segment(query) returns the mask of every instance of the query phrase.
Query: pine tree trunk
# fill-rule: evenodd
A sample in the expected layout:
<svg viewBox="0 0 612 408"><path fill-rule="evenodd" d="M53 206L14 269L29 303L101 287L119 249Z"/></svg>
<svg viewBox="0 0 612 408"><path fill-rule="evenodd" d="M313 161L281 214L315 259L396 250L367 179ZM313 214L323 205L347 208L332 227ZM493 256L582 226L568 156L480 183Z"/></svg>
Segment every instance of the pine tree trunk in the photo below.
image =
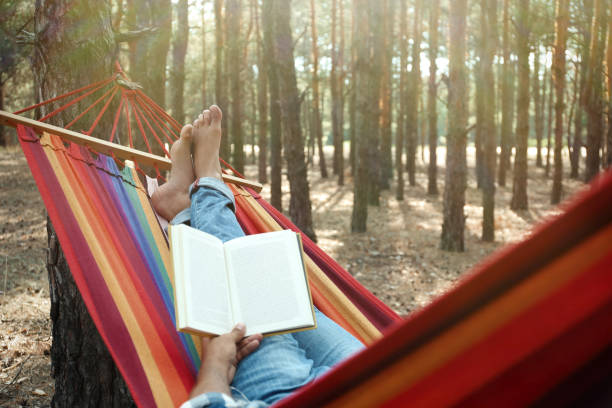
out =
<svg viewBox="0 0 612 408"><path fill-rule="evenodd" d="M481 171L483 199L482 197L483 209L482 240L489 242L494 241L495 233L494 213L495 203L496 138L495 115L495 82L493 68L493 63L497 48L497 7L496 0L481 0L481 24L483 52L481 62L481 70L483 101L482 124L483 142L483 162Z"/></svg>
<svg viewBox="0 0 612 408"><path fill-rule="evenodd" d="M47 222L49 247L47 266L49 275L53 340L51 351L52 373L55 380L55 392L51 405L57 407L89 406L114 407L134 406L129 392L87 311L71 275L51 224ZM37 52L32 60L37 92L42 101L91 83L107 78L112 74L115 45L111 24L111 9L109 1L61 0L37 0L35 12L35 26L37 34ZM49 120L53 125L62 126L93 102L86 99ZM109 135L112 123L103 119L96 132L101 135ZM41 108L41 113L46 114L61 105L52 104ZM91 113L85 120L91 122L94 118Z"/></svg>
<svg viewBox="0 0 612 408"><path fill-rule="evenodd" d="M607 152L605 163L606 168L610 169L612 166L612 12L609 11L610 15L608 17L608 33L607 64L608 93L608 125L606 153Z"/></svg>
<svg viewBox="0 0 612 408"><path fill-rule="evenodd" d="M475 173L478 189L482 188L483 167L484 163L483 134L484 101L484 96L482 72L482 55L479 60L475 63L474 72L475 91L476 119L476 126L474 130L475 164ZM480 54L484 52L483 35L484 35L483 30L479 30L480 39L478 49Z"/></svg>
<svg viewBox="0 0 612 408"><path fill-rule="evenodd" d="M173 60L173 68L171 77L172 111L173 116L180 124L185 123L184 100L185 72L185 60L187 49L189 35L188 8L188 0L180 0L176 6L177 26L175 33L175 37L172 50Z"/></svg>
<svg viewBox="0 0 612 408"><path fill-rule="evenodd" d="M603 56L605 40L605 36L606 24L605 23L607 0L594 0L594 10L591 34L590 53L589 67L585 89L586 93L585 98L587 102L586 107L588 121L587 134L587 152L585 174L585 181L590 181L599 173L601 160L600 159L600 151L602 146L603 134Z"/></svg>
<svg viewBox="0 0 612 408"><path fill-rule="evenodd" d="M421 75L420 68L420 57L422 34L422 21L421 17L423 6L423 0L415 0L414 14L413 39L410 84L408 94L409 99L407 118L407 169L410 186L416 186L416 153L418 141L418 104L420 92L420 79Z"/></svg>
<svg viewBox="0 0 612 408"><path fill-rule="evenodd" d="M284 142L284 155L287 166L287 171L290 187L290 202L289 213L292 220L300 229L312 239L316 239L312 221L311 205L307 175L307 168L304 153L304 143L300 121L300 96L298 92L293 51L293 43L290 22L291 13L290 2L281 7L274 7L276 39L275 44L277 71L280 88L280 101L282 117Z"/></svg>
<svg viewBox="0 0 612 408"><path fill-rule="evenodd" d="M268 90L267 69L266 58L264 57L263 42L261 33L259 11L259 2L256 0L252 0L255 13L256 32L257 44L256 52L258 72L257 83L257 102L259 114L258 129L258 145L259 149L258 158L258 181L261 183L268 183L267 171L268 145Z"/></svg>
<svg viewBox="0 0 612 408"><path fill-rule="evenodd" d="M354 6L351 11L351 86L349 104L349 124L350 128L349 163L352 177L356 175L356 131L357 120L356 107L356 95L357 91L356 86L356 64L357 66L356 32L355 13L356 11Z"/></svg>
<svg viewBox="0 0 612 408"><path fill-rule="evenodd" d="M1 73L0 75L0 110L4 110L4 96L5 88L3 79L1 77ZM0 146L5 147L8 145L8 141L6 137L6 133L5 128L4 126L0 125Z"/></svg>
<svg viewBox="0 0 612 408"><path fill-rule="evenodd" d="M529 61L530 48L529 43L529 6L530 0L519 0L519 14L516 22L518 58L518 70L519 84L517 104L517 113L516 150L513 183L513 193L510 206L512 210L525 210L528 208L527 185L527 155L529 128L529 106L530 102L529 81L530 72Z"/></svg>
<svg viewBox="0 0 612 408"><path fill-rule="evenodd" d="M242 126L243 117L242 112L243 108L241 75L243 44L241 40L241 0L226 0L226 4L227 44L227 62L229 71L231 102L231 109L229 118L230 134L233 145L232 160L232 165L238 172L243 173L245 164L244 143L244 138Z"/></svg>
<svg viewBox="0 0 612 408"><path fill-rule="evenodd" d="M553 74L551 69L551 71L548 79L549 83L548 106L548 113L547 136L547 147L545 165L545 173L547 177L549 176L551 159L552 143L553 116L554 98L554 93Z"/></svg>
<svg viewBox="0 0 612 408"><path fill-rule="evenodd" d="M464 242L465 217L464 212L467 171L466 155L467 131L467 73L465 57L466 53L466 32L467 0L454 0L450 2L449 19L449 99L448 122L449 126L447 144L445 184L443 203L443 220L441 240L441 248L450 251L464 251L465 247Z"/></svg>
<svg viewBox="0 0 612 408"><path fill-rule="evenodd" d="M405 1L400 1L400 36L399 40L400 54L400 73L399 96L399 109L397 113L397 122L395 154L395 165L397 176L396 199L401 202L404 198L404 179L403 175L404 171L403 159L404 141L406 137L406 118L407 100L406 87L408 78L407 65L408 51L407 47L408 43L407 32L407 6Z"/></svg>
<svg viewBox="0 0 612 408"><path fill-rule="evenodd" d="M215 41L216 45L215 62L215 95L216 103L224 113L224 118L229 119L229 109L227 94L225 67L225 61L226 57L225 48L225 21L223 11L223 0L214 0L215 28ZM222 134L226 136L221 138L220 155L222 158L229 159L231 152L231 140L228 131L228 126L229 120L222 120Z"/></svg>
<svg viewBox="0 0 612 408"><path fill-rule="evenodd" d="M503 59L504 61L502 70L501 87L502 100L501 101L502 114L501 135L501 151L499 163L498 179L498 183L501 187L506 185L506 173L510 161L513 118L512 111L513 92L512 91L512 68L510 58L510 16L509 11L510 0L503 0Z"/></svg>
<svg viewBox="0 0 612 408"><path fill-rule="evenodd" d="M270 176L271 180L271 203L277 210L282 211L282 144L282 138L281 115L279 82L277 71L275 44L275 33L274 10L275 0L264 0L262 10L262 21L264 57L266 61L266 71L270 95L270 158L271 172Z"/></svg>
<svg viewBox="0 0 612 408"><path fill-rule="evenodd" d="M542 156L542 151L543 125L544 125L542 113L541 95L540 88L541 87L540 80L540 59L539 44L536 44L535 48L534 61L533 90L534 107L535 115L534 119L536 142L536 166L540 168L543 167Z"/></svg>
<svg viewBox="0 0 612 408"><path fill-rule="evenodd" d="M394 31L394 24L392 0L383 0L382 5L383 43L384 41L383 53L384 59L381 65L382 69L381 106L381 118L380 123L381 127L380 131L381 137L381 189L389 189L389 181L392 176L391 142L392 134L392 102L393 98L392 91L392 63Z"/></svg>
<svg viewBox="0 0 612 408"><path fill-rule="evenodd" d="M338 185L340 186L344 185L344 170L345 166L344 161L344 117L345 95L344 91L345 77L344 56L345 46L344 17L344 0L339 0L339 22L340 30L339 35L338 66L340 70L338 77L338 99L339 103L338 110L338 129L340 133L338 159Z"/></svg>
<svg viewBox="0 0 612 408"><path fill-rule="evenodd" d="M312 47L313 68L312 77L313 103L314 127L318 151L320 172L322 178L328 178L323 147L322 121L321 117L319 85L318 70L319 55L318 54L318 40L316 24L316 15L315 2L314 0L310 0Z"/></svg>
<svg viewBox="0 0 612 408"><path fill-rule="evenodd" d="M433 195L438 195L437 176L437 154L438 134L437 97L437 84L436 80L437 72L437 64L439 29L440 0L432 0L430 4L429 37L429 55L430 67L428 93L428 118L429 140L429 155L428 178L428 194Z"/></svg>
<svg viewBox="0 0 612 408"><path fill-rule="evenodd" d="M378 182L378 173L373 169L375 158L379 127L377 120L380 116L379 106L377 102L380 94L380 70L377 65L381 63L380 56L379 37L377 33L375 18L379 11L377 5L367 0L355 0L353 4L354 22L356 27L360 27L354 31L353 45L355 49L354 84L356 97L355 173L353 208L351 222L351 232L363 232L367 230L368 202L371 197L371 184Z"/></svg>
<svg viewBox="0 0 612 408"><path fill-rule="evenodd" d="M569 21L569 0L557 0L556 5L556 23L555 44L553 56L553 64L552 71L556 97L555 110L555 133L554 166L553 185L551 195L551 204L557 204L560 202L562 193L562 173L563 169L562 156L563 134L563 116L565 108L564 96L566 83L566 55L565 57L567 38L567 33Z"/></svg>
<svg viewBox="0 0 612 408"><path fill-rule="evenodd" d="M202 107L208 106L208 95L207 97L208 89L208 63L207 58L208 58L207 29L207 23L205 17L205 11L206 10L202 9L201 14L201 21L202 27L200 35L201 35L201 42L202 64L201 82L200 86L201 92L201 99Z"/></svg>
<svg viewBox="0 0 612 408"><path fill-rule="evenodd" d="M339 86L338 67L339 63L338 59L339 55L337 41L337 30L338 0L331 0L331 57L330 86L332 110L331 116L332 126L332 137L334 150L333 155L333 171L334 175L338 175L341 171L340 166L340 159L342 138L341 131L339 127L340 102L339 97Z"/></svg>

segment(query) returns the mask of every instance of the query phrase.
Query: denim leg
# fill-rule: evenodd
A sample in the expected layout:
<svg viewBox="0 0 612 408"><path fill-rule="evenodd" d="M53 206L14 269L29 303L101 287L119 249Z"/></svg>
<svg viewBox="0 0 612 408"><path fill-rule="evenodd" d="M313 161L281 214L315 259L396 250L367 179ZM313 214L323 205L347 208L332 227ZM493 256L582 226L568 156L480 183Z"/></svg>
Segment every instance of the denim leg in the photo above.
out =
<svg viewBox="0 0 612 408"><path fill-rule="evenodd" d="M307 358L313 361L315 367L328 368L332 367L364 348L364 345L351 334L317 309L315 308L317 327L315 330L309 330L300 332L292 333L300 348L304 350Z"/></svg>
<svg viewBox="0 0 612 408"><path fill-rule="evenodd" d="M230 189L221 181L217 179L206 177L198 180L194 186L190 189L191 201L191 226L197 229L208 233L215 236L224 242L245 235L240 226L235 216L234 212L235 204L233 195Z"/></svg>

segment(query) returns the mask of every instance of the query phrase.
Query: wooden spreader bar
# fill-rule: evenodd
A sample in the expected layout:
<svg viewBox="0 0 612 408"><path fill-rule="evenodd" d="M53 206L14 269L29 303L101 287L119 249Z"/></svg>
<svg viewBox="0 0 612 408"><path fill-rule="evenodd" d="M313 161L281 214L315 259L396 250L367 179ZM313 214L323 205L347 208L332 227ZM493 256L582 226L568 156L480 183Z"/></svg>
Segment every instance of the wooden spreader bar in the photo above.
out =
<svg viewBox="0 0 612 408"><path fill-rule="evenodd" d="M45 132L56 135L67 141L73 142L87 147L98 153L109 155L113 154L119 159L132 161L142 165L157 166L159 170L164 171L170 170L171 166L170 159L145 152L93 137L52 125L0 110L0 124L8 126L15 127L19 124L29 127L40 133ZM230 183L251 188L259 193L264 187L259 183L233 176L222 174L223 179L226 183Z"/></svg>

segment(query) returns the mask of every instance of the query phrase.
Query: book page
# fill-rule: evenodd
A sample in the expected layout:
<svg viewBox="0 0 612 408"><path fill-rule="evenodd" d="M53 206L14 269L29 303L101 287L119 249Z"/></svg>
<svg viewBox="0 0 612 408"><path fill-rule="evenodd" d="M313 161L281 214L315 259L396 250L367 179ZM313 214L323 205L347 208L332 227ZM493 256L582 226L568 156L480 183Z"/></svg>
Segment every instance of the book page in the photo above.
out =
<svg viewBox="0 0 612 408"><path fill-rule="evenodd" d="M224 252L222 242L213 236L189 227L185 227L183 241L183 248L182 255L188 258L183 260L184 264L185 305L186 311L186 328L196 330L217 334L225 333L231 329L232 315L230 304Z"/></svg>
<svg viewBox="0 0 612 408"><path fill-rule="evenodd" d="M296 234L291 231L281 231L272 233L253 235L226 243L226 252L234 312L235 322L244 322L247 327L247 335L255 333L265 333L314 325L311 303L301 256L301 248Z"/></svg>

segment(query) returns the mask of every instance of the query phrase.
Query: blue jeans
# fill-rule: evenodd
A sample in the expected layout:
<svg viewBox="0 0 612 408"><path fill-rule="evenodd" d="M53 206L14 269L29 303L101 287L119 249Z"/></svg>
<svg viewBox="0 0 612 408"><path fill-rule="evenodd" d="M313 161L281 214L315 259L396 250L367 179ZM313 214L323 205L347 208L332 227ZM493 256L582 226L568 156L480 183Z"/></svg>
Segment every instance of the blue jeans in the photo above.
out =
<svg viewBox="0 0 612 408"><path fill-rule="evenodd" d="M245 397L250 400L259 400L271 404L285 397L325 373L331 367L363 348L362 343L322 313L315 308L317 329L282 335L277 335L264 338L257 350L242 360L238 366L232 385L235 399ZM172 223L184 222L191 218L191 226L216 236L224 242L244 235L234 213L235 204L232 192L225 184L215 178L203 178L197 181L197 187L191 191L191 207L177 216Z"/></svg>

